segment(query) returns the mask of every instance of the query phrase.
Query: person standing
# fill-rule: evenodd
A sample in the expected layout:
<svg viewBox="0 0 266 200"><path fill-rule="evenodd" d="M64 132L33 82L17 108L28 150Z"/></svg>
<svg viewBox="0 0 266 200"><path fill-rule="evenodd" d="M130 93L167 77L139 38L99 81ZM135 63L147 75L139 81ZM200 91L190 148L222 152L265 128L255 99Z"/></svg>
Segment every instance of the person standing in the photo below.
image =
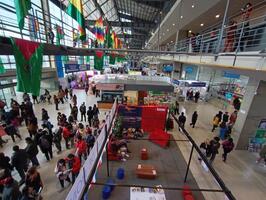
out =
<svg viewBox="0 0 266 200"><path fill-rule="evenodd" d="M10 163L10 158L8 156L4 156L6 155L2 152L0 152L0 169L8 170L10 173L13 169L13 168L11 164Z"/></svg>
<svg viewBox="0 0 266 200"><path fill-rule="evenodd" d="M175 105L174 110L175 115L179 115L179 105L178 101L175 101Z"/></svg>
<svg viewBox="0 0 266 200"><path fill-rule="evenodd" d="M57 177L59 181L62 188L64 188L64 182L66 181L70 183L71 183L71 181L69 177L69 175L71 171L72 170L67 169L66 162L64 159L59 159L56 165L55 170L54 170Z"/></svg>
<svg viewBox="0 0 266 200"><path fill-rule="evenodd" d="M38 127L38 122L36 117L32 117L34 118L29 118L28 121L28 125L27 127L30 137L32 137L37 133Z"/></svg>
<svg viewBox="0 0 266 200"><path fill-rule="evenodd" d="M58 106L59 102L59 100L55 94L53 97L56 110L58 111L59 110Z"/></svg>
<svg viewBox="0 0 266 200"><path fill-rule="evenodd" d="M190 126L192 126L192 128L194 128L198 118L198 115L197 111L195 111L192 116L192 117L191 121Z"/></svg>
<svg viewBox="0 0 266 200"><path fill-rule="evenodd" d="M28 170L28 171L26 175L25 185L30 188L33 192L34 194L38 194L39 191L42 187L43 189L43 183L41 179L40 173L37 170L35 166L34 166L32 167Z"/></svg>
<svg viewBox="0 0 266 200"><path fill-rule="evenodd" d="M20 199L21 195L21 193L19 189L19 185L15 179L13 179L11 175L6 176L8 177L3 178L5 180L3 184L4 186L2 193L2 198L0 199L5 200L16 200ZM2 179L2 177L0 178Z"/></svg>
<svg viewBox="0 0 266 200"><path fill-rule="evenodd" d="M53 32L51 27L49 27L48 33L48 37L50 41L51 44L54 44L54 38L55 36Z"/></svg>
<svg viewBox="0 0 266 200"><path fill-rule="evenodd" d="M98 115L100 114L98 107L97 108L96 104L94 104L93 109L93 117L96 119L98 119Z"/></svg>
<svg viewBox="0 0 266 200"><path fill-rule="evenodd" d="M214 137L214 139L210 141L210 155L211 153L210 162L209 160L210 164L212 164L216 156L219 152L220 151L218 151L220 147L220 142L219 144L220 138L218 137Z"/></svg>
<svg viewBox="0 0 266 200"><path fill-rule="evenodd" d="M62 140L62 135L63 129L64 128L60 127L58 129L57 128L53 134L53 141L58 151L57 150L58 155L62 150L61 142Z"/></svg>
<svg viewBox="0 0 266 200"><path fill-rule="evenodd" d="M68 98L69 91L68 88L65 88L65 96L67 100Z"/></svg>
<svg viewBox="0 0 266 200"><path fill-rule="evenodd" d="M218 127L220 122L222 118L222 113L220 110L219 113L214 116L213 121L213 125L212 132Z"/></svg>
<svg viewBox="0 0 266 200"><path fill-rule="evenodd" d="M71 114L73 117L75 121L77 121L78 113L78 108L75 103L73 106L70 104Z"/></svg>
<svg viewBox="0 0 266 200"><path fill-rule="evenodd" d="M95 138L92 134L92 132L90 128L88 126L87 128L87 132L86 130L87 134L86 138L87 148L87 152L88 156L91 148L92 149L94 145L95 141Z"/></svg>
<svg viewBox="0 0 266 200"><path fill-rule="evenodd" d="M226 123L229 121L229 117L228 112L225 112L222 117L222 121Z"/></svg>
<svg viewBox="0 0 266 200"><path fill-rule="evenodd" d="M221 122L220 127L219 137L221 140L225 140L226 136L226 134L228 130L227 126L225 122Z"/></svg>
<svg viewBox="0 0 266 200"><path fill-rule="evenodd" d="M224 152L222 156L223 157L223 161L226 162L227 156L227 154L231 152L234 148L234 145L233 140L234 139L230 138L229 139L224 141L222 144L223 150Z"/></svg>
<svg viewBox="0 0 266 200"><path fill-rule="evenodd" d="M45 156L48 162L49 161L53 158L52 145L52 137L47 130L43 129L45 130L42 130L41 135L39 138L38 144L42 152Z"/></svg>
<svg viewBox="0 0 266 200"><path fill-rule="evenodd" d="M79 109L81 114L81 122L83 121L83 117L85 122L86 122L86 107L85 102L83 102Z"/></svg>
<svg viewBox="0 0 266 200"><path fill-rule="evenodd" d="M71 132L71 125L69 124L65 126L64 126L62 130L63 137L65 141L65 145L66 149L69 149L69 142L71 138L72 133Z"/></svg>
<svg viewBox="0 0 266 200"><path fill-rule="evenodd" d="M73 154L69 154L66 159L68 166L69 169L73 169L71 170L72 178L72 183L73 185L75 181L77 176L78 176L81 166L81 163L79 158Z"/></svg>
<svg viewBox="0 0 266 200"><path fill-rule="evenodd" d="M81 161L82 161L82 157L83 157L85 161L87 157L87 145L85 141L83 139L81 135L78 135L76 145L75 143L76 149L76 155L78 155L80 160Z"/></svg>
<svg viewBox="0 0 266 200"><path fill-rule="evenodd" d="M229 26L225 29L227 29L226 37L225 41L224 48L223 52L232 52L233 50L235 38L237 26L237 23L234 21L230 21Z"/></svg>
<svg viewBox="0 0 266 200"><path fill-rule="evenodd" d="M64 100L65 94L64 90L61 88L60 90L59 88L58 95L58 99L62 102L60 103L64 104Z"/></svg>
<svg viewBox="0 0 266 200"><path fill-rule="evenodd" d="M42 109L42 121L48 121L49 120L49 116L47 110L46 111L43 107Z"/></svg>
<svg viewBox="0 0 266 200"><path fill-rule="evenodd" d="M238 115L237 110L235 110L230 116L229 120L229 124L233 127L237 119L237 113Z"/></svg>
<svg viewBox="0 0 266 200"><path fill-rule="evenodd" d="M34 142L30 137L29 137L25 138L25 140L27 145L25 149L26 153L27 153L29 158L31 161L33 166L39 166L39 162L37 158L37 155L39 151L38 152L38 148L37 146Z"/></svg>
<svg viewBox="0 0 266 200"><path fill-rule="evenodd" d="M87 96L89 90L89 86L86 82L85 87L85 92Z"/></svg>
<svg viewBox="0 0 266 200"><path fill-rule="evenodd" d="M70 99L70 101L73 97L73 89L71 87L69 91Z"/></svg>
<svg viewBox="0 0 266 200"><path fill-rule="evenodd" d="M93 116L94 114L91 106L90 105L87 111L87 117L89 124L90 128L92 126L92 122Z"/></svg>
<svg viewBox="0 0 266 200"><path fill-rule="evenodd" d="M77 103L77 97L74 93L72 100L74 106L75 105L76 107Z"/></svg>
<svg viewBox="0 0 266 200"><path fill-rule="evenodd" d="M195 103L198 103L198 99L200 98L200 93L201 92L197 91L194 96L195 100Z"/></svg>
<svg viewBox="0 0 266 200"><path fill-rule="evenodd" d="M18 172L21 179L21 181L19 182L23 183L25 179L25 172L27 171L28 167L28 160L29 158L27 153L24 149L20 149L19 146L15 145L14 147L13 145L13 154L11 158L11 164Z"/></svg>
<svg viewBox="0 0 266 200"><path fill-rule="evenodd" d="M179 130L180 132L180 128L184 128L185 127L186 117L184 114L184 112L182 112L178 119L179 123Z"/></svg>

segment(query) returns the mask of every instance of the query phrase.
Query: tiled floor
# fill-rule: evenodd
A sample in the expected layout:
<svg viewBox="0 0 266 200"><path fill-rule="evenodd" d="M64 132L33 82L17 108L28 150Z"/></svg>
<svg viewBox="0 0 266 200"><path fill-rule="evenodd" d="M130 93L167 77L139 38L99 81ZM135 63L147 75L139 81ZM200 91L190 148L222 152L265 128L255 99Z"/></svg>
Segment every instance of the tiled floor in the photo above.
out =
<svg viewBox="0 0 266 200"><path fill-rule="evenodd" d="M261 200L266 199L265 195L266 181L266 169L261 165L255 164L256 154L253 154L246 151L234 151L229 155L227 163L222 162L221 152L217 157L213 164L214 167L220 176L238 200ZM201 103L197 104L189 102L187 103L181 103L182 108L188 117L188 122L186 126L187 130L198 144L207 138L212 138L215 134L211 133L211 121L215 113L217 113L218 109L214 104ZM60 200L65 198L70 186L63 190L61 190L59 183L54 173L54 168L57 160L63 157L70 152L65 150L57 156L55 148L54 150L55 158L49 162L46 161L42 153L39 153L38 157L41 163L41 167L39 169L44 185L43 195L44 199ZM218 188L217 184L214 180L209 172L204 171L197 158L197 154L194 152L190 170L193 174L200 188ZM56 118L57 112L55 112L54 105L42 104L37 104L34 109L39 120L40 118L40 111L42 107L45 107L48 111L51 121L56 123ZM82 90L77 90L73 92L78 95L78 105L85 101L87 106L96 103L95 97L91 96L86 96ZM178 145L186 160L188 160L191 147L190 143L178 142ZM195 129L193 129L187 125L190 121L191 115L194 110L197 110L199 114L199 119ZM224 194L220 193L209 193L205 192L204 195L207 200L225 200ZM0 150L4 152L11 157L13 143L9 138L9 143ZM60 112L64 112L68 116L70 112L69 103L59 106ZM172 132L173 136L179 139L185 137L175 128ZM28 136L25 126L19 129L24 138ZM22 147L25 147L25 142L17 140L16 144ZM103 110L100 117L104 115L104 111Z"/></svg>

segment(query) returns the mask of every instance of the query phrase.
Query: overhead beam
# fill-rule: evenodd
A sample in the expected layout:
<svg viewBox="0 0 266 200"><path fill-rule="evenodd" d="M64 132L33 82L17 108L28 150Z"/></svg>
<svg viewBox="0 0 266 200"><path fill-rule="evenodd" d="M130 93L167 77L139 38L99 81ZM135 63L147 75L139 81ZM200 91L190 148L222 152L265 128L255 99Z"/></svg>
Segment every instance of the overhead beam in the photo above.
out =
<svg viewBox="0 0 266 200"><path fill-rule="evenodd" d="M130 27L134 28L149 29L154 28L154 24L149 23L137 22L125 22L113 21L109 21L108 24L113 27L126 27L130 28ZM97 20L87 20L86 19L85 24L88 28L90 26L94 26L96 21ZM108 25L106 23L106 20L104 20L104 25Z"/></svg>
<svg viewBox="0 0 266 200"><path fill-rule="evenodd" d="M116 0L113 0L114 4L114 7L116 11L116 13L118 17L119 23L121 24L121 28L122 32L124 35L124 39L125 41L124 27L122 24L121 18L120 18L117 4Z"/></svg>
<svg viewBox="0 0 266 200"><path fill-rule="evenodd" d="M131 34L133 35L128 34L122 35L124 34L117 34L117 37L120 38L124 37L124 35L126 39L135 38L136 39L145 40L146 38L146 36L144 35L137 35Z"/></svg>

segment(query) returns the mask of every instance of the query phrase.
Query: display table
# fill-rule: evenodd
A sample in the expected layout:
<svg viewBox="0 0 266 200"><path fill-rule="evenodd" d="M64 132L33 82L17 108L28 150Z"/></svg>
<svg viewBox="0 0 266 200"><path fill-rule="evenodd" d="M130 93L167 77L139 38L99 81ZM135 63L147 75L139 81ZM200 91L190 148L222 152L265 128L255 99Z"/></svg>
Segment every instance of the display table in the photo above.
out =
<svg viewBox="0 0 266 200"><path fill-rule="evenodd" d="M156 200L166 200L165 194L163 189L161 189L162 186L160 185L158 186L155 187L157 188L146 188L134 187L130 187L130 200L141 200L139 199L147 200L145 199L151 200L149 199Z"/></svg>
<svg viewBox="0 0 266 200"><path fill-rule="evenodd" d="M136 173L138 177L138 178L149 179L155 179L157 175L156 168L155 170L154 166L145 164L138 164L136 171Z"/></svg>
<svg viewBox="0 0 266 200"><path fill-rule="evenodd" d="M146 148L143 148L141 151L141 160L148 160L148 152Z"/></svg>

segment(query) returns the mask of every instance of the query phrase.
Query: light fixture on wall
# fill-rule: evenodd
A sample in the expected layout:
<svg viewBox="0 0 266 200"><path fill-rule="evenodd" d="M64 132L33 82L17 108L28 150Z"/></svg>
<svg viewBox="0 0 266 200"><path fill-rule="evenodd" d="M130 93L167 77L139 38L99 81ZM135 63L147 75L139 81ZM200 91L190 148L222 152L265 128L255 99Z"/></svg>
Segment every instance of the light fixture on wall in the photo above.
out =
<svg viewBox="0 0 266 200"><path fill-rule="evenodd" d="M195 6L193 3L191 7L194 8Z"/></svg>
<svg viewBox="0 0 266 200"><path fill-rule="evenodd" d="M220 16L218 13L215 17L215 18L219 18Z"/></svg>
<svg viewBox="0 0 266 200"><path fill-rule="evenodd" d="M200 25L201 27L205 25L203 24L202 22Z"/></svg>
<svg viewBox="0 0 266 200"><path fill-rule="evenodd" d="M181 14L180 18L183 19L183 16Z"/></svg>

